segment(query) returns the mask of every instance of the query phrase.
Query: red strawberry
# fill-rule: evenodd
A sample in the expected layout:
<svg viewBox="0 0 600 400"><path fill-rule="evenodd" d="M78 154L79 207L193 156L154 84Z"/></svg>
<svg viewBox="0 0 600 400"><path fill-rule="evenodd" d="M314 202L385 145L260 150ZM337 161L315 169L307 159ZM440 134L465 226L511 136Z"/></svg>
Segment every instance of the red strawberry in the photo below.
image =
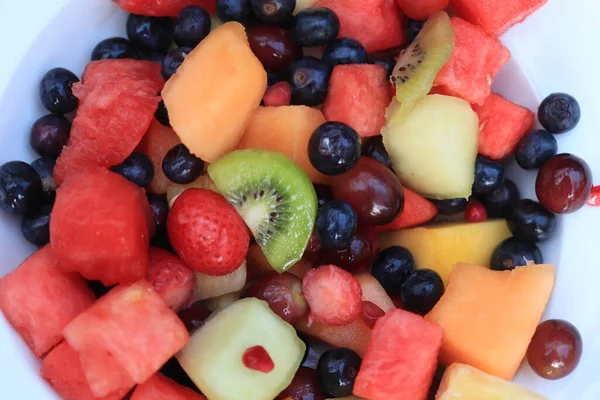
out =
<svg viewBox="0 0 600 400"><path fill-rule="evenodd" d="M193 269L208 275L217 276L227 275L237 269L245 259L248 250L250 238L246 225L235 209L221 195L205 189L188 189L178 197L170 211L167 221L167 227L169 238L173 247L183 262Z"/></svg>
<svg viewBox="0 0 600 400"><path fill-rule="evenodd" d="M360 316L362 309L362 292L360 284L350 273L340 268L333 265L326 265L309 271L303 279L303 293L310 307L309 324L315 322L331 326L341 326L346 325L354 321Z"/></svg>
<svg viewBox="0 0 600 400"><path fill-rule="evenodd" d="M264 95L263 100L265 106L285 106L290 105L292 93L290 84L285 81L281 81L269 87L266 91Z"/></svg>
<svg viewBox="0 0 600 400"><path fill-rule="evenodd" d="M174 255L165 250L158 248L150 248L149 254L150 262L146 278L171 309L177 311L189 304L192 299L196 285L196 277L193 271L185 265Z"/></svg>

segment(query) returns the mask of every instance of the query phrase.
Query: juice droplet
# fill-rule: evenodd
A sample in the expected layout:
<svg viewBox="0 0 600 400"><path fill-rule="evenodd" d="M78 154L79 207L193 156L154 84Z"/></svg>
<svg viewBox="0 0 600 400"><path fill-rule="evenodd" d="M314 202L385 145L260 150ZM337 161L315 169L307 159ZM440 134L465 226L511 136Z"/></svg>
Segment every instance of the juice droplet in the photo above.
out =
<svg viewBox="0 0 600 400"><path fill-rule="evenodd" d="M242 360L244 364L247 368L255 370L260 372L267 373L271 372L274 368L274 363L272 359L264 347L260 346L254 346L247 349L242 356Z"/></svg>

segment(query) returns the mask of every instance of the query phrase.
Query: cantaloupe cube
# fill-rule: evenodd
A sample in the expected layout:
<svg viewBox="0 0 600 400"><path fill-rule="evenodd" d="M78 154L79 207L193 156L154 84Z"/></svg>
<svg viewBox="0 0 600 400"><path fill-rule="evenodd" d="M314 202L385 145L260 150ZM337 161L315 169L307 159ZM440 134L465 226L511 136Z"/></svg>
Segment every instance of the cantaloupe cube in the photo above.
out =
<svg viewBox="0 0 600 400"><path fill-rule="evenodd" d="M214 30L188 55L176 74L168 80L162 92L162 96L169 113L170 123L182 141L195 155L208 162L213 162L222 155L234 149L246 128L251 114L260 103L266 89L267 75L265 70L250 48L244 27L237 22L227 22Z"/></svg>
<svg viewBox="0 0 600 400"><path fill-rule="evenodd" d="M478 265L489 266L491 256L494 250L502 241L511 236L505 220L492 220L480 223L444 223L390 232L381 233L379 237L381 249L393 246L402 246L410 250L415 259L416 267L421 269L425 268L432 269L438 272L446 285L452 268L456 263L461 262Z"/></svg>
<svg viewBox="0 0 600 400"><path fill-rule="evenodd" d="M440 326L444 333L443 343L440 355L440 362L445 365L456 363L468 364L492 375L508 380L512 379L522 360L554 287L556 270L554 266L549 264L524 266L511 271L494 271L484 267L466 264L456 264L450 276L450 281L445 293L435 307L426 315L426 319Z"/></svg>

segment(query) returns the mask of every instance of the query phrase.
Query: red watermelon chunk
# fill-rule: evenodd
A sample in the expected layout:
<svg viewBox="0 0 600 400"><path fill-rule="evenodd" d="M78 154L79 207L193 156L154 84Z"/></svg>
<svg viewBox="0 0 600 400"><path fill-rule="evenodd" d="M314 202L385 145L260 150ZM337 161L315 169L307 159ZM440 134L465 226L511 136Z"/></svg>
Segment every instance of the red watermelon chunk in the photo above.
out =
<svg viewBox="0 0 600 400"><path fill-rule="evenodd" d="M533 128L535 116L533 112L516 104L512 103L501 96L492 93L486 100L482 106L473 105L473 108L478 115L480 123L479 144L479 153L493 159L501 159L511 154L522 137Z"/></svg>
<svg viewBox="0 0 600 400"><path fill-rule="evenodd" d="M452 0L452 4L456 15L472 23L480 26L487 32L492 35L500 35L517 23L521 22L530 15L541 7L546 4L548 0Z"/></svg>
<svg viewBox="0 0 600 400"><path fill-rule="evenodd" d="M206 398L190 389L183 386L168 378L161 374L157 374L152 376L149 380L138 386L133 393L131 400L206 400Z"/></svg>
<svg viewBox="0 0 600 400"><path fill-rule="evenodd" d="M83 279L77 274L61 271L57 266L57 262L49 246L39 250L23 262L18 268L2 278L0 282L0 309L8 321L38 357L46 353L63 339L62 330L79 314L94 303L95 297Z"/></svg>
<svg viewBox="0 0 600 400"><path fill-rule="evenodd" d="M50 352L44 359L41 366L41 375L64 400L121 400L135 384L127 377L124 377L130 381L129 385L121 388L105 396L98 397L93 394L88 383L80 362L78 354L67 342L63 341Z"/></svg>
<svg viewBox="0 0 600 400"><path fill-rule="evenodd" d="M369 53L401 46L407 43L405 32L405 19L396 5L394 0L318 0L313 6L318 7L327 7L334 11L339 18L341 27L339 37L350 37L360 41Z"/></svg>
<svg viewBox="0 0 600 400"><path fill-rule="evenodd" d="M89 170L88 172L72 175L57 191L56 201L51 216L50 228L51 246L59 263L59 267L65 271L77 271L89 280L99 280L106 286L111 286L117 283L131 283L143 278L148 268L149 230L148 216L151 210L143 190L120 176L107 170Z"/></svg>
<svg viewBox="0 0 600 400"><path fill-rule="evenodd" d="M185 7L190 5L194 5L202 7L209 13L216 13L216 0L113 0L124 10L130 13L141 15L154 16L177 16L180 11Z"/></svg>
<svg viewBox="0 0 600 400"><path fill-rule="evenodd" d="M452 24L455 35L455 46L451 57L436 77L434 84L443 86L442 93L461 98L473 104L482 104L491 92L491 86L493 79L510 58L510 52L497 38L488 34L481 28L459 18L452 18Z"/></svg>
<svg viewBox="0 0 600 400"><path fill-rule="evenodd" d="M437 366L438 353L442 343L442 330L422 317L400 309L393 309L377 321L371 335L369 344L356 379L353 394L371 400L425 400Z"/></svg>
<svg viewBox="0 0 600 400"><path fill-rule="evenodd" d="M123 162L133 151L139 143L150 125L159 101L158 95L164 83L160 72L161 66L153 62L128 59L109 59L89 63L84 72L82 82L73 85L73 91L80 101L76 116L73 122L69 141L58 158L54 172L54 179L60 185L67 175L80 170L85 170L95 167L110 167Z"/></svg>
<svg viewBox="0 0 600 400"><path fill-rule="evenodd" d="M449 4L450 0L396 0L396 2L405 15L412 19L424 21L436 12L444 10Z"/></svg>
<svg viewBox="0 0 600 400"><path fill-rule="evenodd" d="M165 301L167 305L173 310L177 311L189 304L193 297L196 286L196 276L194 272L184 264L178 257L167 251L159 248L150 248L149 256L150 262L146 279L151 283L156 291Z"/></svg>
<svg viewBox="0 0 600 400"><path fill-rule="evenodd" d="M335 67L331 76L328 95L325 101L323 111L325 118L329 121L336 121L345 123L354 128L361 137L367 137L379 135L382 127L386 124L385 111L392 98L389 88L386 68L380 65L358 64L340 65Z"/></svg>
<svg viewBox="0 0 600 400"><path fill-rule="evenodd" d="M375 227L379 231L397 230L420 225L432 220L437 214L437 207L430 201L418 194L403 186L404 191L405 201L404 209L398 218L390 224Z"/></svg>

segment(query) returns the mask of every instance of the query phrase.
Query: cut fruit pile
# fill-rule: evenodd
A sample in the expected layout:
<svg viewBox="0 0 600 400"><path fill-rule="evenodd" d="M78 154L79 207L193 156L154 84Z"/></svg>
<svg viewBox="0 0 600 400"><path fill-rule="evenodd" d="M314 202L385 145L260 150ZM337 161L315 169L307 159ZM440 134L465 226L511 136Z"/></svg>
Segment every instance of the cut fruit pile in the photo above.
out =
<svg viewBox="0 0 600 400"><path fill-rule="evenodd" d="M50 114L34 122L29 143L41 157L30 165L17 160L0 165L0 209L21 219L22 235L39 249L0 281L0 311L41 362L41 376L65 400L289 400L314 399L381 400L544 400L540 396L511 381L525 357L537 375L554 380L572 373L581 358L582 340L576 328L562 319L540 323L556 282L556 267L545 262L538 246L557 232L557 213L573 213L589 200L593 178L585 161L569 154L559 154L555 135L575 129L582 112L575 98L563 93L552 94L540 104L537 117L544 130L533 130L535 114L491 91L493 80L511 56L496 36L543 5L546 0L114 0L128 15L127 38L108 38L97 44L80 80L68 70L54 67L40 82L40 99ZM514 156L523 169L540 169L535 189L540 202L521 198L517 186L505 176L506 158Z"/></svg>

